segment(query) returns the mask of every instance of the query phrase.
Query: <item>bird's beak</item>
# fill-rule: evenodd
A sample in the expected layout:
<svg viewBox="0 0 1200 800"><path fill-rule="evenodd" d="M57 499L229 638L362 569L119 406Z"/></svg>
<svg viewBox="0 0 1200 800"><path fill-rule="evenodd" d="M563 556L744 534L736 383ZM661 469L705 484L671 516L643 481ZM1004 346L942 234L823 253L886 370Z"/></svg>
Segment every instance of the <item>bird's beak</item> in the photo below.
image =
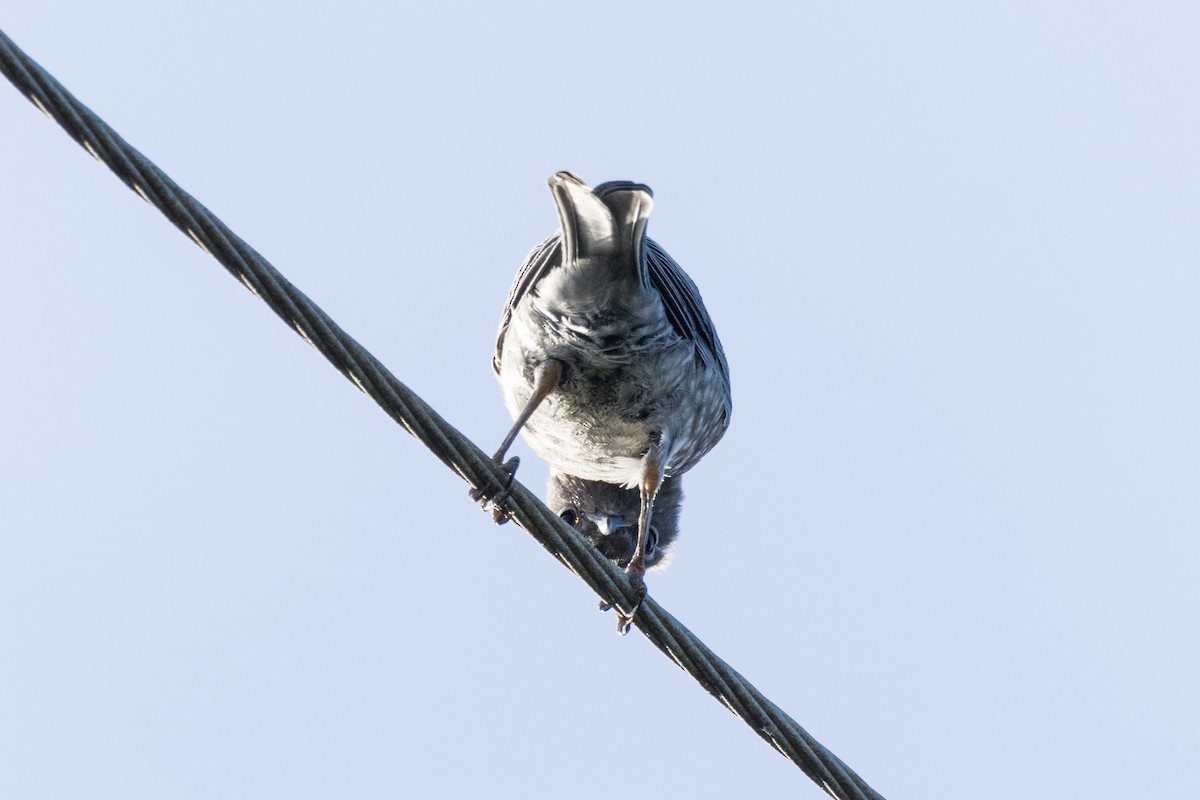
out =
<svg viewBox="0 0 1200 800"><path fill-rule="evenodd" d="M624 516L613 516L601 514L593 514L590 518L602 534L606 536L611 534L625 526Z"/></svg>

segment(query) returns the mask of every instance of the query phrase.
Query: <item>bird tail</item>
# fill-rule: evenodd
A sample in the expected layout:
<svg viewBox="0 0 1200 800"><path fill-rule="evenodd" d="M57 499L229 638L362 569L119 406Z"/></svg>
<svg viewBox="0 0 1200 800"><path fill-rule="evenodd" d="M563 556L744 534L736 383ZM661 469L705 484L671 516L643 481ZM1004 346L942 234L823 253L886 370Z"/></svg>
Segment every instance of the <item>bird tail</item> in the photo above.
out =
<svg viewBox="0 0 1200 800"><path fill-rule="evenodd" d="M548 180L559 214L562 236L564 265L580 265L597 260L629 270L629 275L644 286L648 279L645 267L644 251L647 222L653 206L652 191L645 185L624 181L607 182L593 189L571 173L558 172Z"/></svg>

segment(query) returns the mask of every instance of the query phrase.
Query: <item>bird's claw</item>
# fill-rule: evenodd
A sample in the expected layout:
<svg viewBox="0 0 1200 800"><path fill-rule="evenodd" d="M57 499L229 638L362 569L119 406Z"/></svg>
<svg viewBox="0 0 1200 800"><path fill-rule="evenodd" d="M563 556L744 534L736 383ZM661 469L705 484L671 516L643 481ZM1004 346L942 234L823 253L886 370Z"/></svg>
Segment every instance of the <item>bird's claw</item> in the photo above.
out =
<svg viewBox="0 0 1200 800"><path fill-rule="evenodd" d="M619 610L617 610L617 630L619 635L623 636L627 635L631 628L634 621L634 617L641 606L641 601L639 601L632 610L628 616Z"/></svg>
<svg viewBox="0 0 1200 800"><path fill-rule="evenodd" d="M631 610L627 613L613 603L602 601L599 606L599 610L604 611L615 609L617 624L617 631L621 636L625 636L631 628L635 617L647 594L647 588L643 576L645 570L630 572L627 568L626 573L633 587L637 600Z"/></svg>
<svg viewBox="0 0 1200 800"><path fill-rule="evenodd" d="M471 500L480 504L481 508L486 510L490 504L494 523L499 525L509 521L510 516L504 507L510 493L520 461L519 457L514 456L505 462L500 462L498 458L493 458L496 462L508 475L507 481L499 492L493 495L480 488L473 488L468 492Z"/></svg>

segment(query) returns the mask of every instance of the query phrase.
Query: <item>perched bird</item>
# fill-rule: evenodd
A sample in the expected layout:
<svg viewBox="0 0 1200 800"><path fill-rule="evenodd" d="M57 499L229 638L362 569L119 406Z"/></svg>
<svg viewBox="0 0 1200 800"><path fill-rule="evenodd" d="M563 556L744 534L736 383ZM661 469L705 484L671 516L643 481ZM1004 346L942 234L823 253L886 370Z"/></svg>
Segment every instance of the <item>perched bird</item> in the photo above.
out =
<svg viewBox="0 0 1200 800"><path fill-rule="evenodd" d="M508 449L521 430L532 449L551 466L547 504L627 573L641 597L645 595L644 572L667 564L678 532L682 476L723 437L732 411L729 371L721 344L694 283L660 246L645 236L653 201L650 187L620 180L591 188L571 173L560 172L548 179L560 221L560 230L533 249L518 272L501 319L493 365L514 423L494 458L513 472L518 461L503 462ZM637 607L627 615L618 611L618 630L627 632ZM488 502L478 490L471 497Z"/></svg>

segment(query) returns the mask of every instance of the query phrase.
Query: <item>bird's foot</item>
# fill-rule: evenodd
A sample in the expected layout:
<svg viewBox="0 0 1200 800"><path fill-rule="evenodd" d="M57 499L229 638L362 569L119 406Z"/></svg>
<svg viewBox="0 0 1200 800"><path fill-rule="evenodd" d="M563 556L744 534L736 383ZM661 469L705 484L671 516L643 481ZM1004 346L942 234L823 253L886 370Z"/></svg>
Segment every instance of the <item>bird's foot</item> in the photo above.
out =
<svg viewBox="0 0 1200 800"><path fill-rule="evenodd" d="M473 488L468 492L471 500L480 504L481 508L486 510L490 504L494 523L499 525L509 521L510 516L504 507L510 493L520 461L519 457L515 456L505 462L501 462L499 456L493 459L508 475L507 480L501 490L497 493L493 494L483 489Z"/></svg>
<svg viewBox="0 0 1200 800"><path fill-rule="evenodd" d="M638 563L636 567L632 564L625 570L637 597L637 600L632 609L627 613L613 603L603 602L598 606L601 611L615 610L617 622L617 631L622 636L626 635L631 628L635 617L641 605L647 594L647 589L644 579L645 567Z"/></svg>

